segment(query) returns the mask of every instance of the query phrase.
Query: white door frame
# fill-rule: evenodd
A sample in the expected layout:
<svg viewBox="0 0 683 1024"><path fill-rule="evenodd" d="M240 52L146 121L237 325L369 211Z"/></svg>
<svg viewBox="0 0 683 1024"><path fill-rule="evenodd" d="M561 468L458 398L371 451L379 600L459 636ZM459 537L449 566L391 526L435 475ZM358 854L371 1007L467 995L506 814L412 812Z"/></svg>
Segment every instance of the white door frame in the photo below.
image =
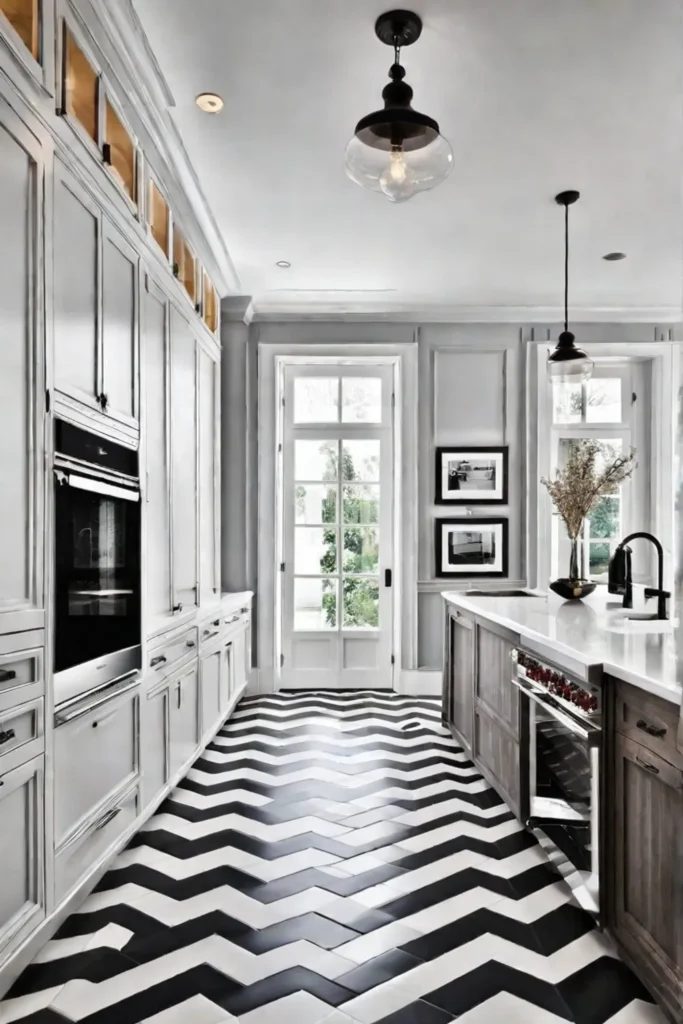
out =
<svg viewBox="0 0 683 1024"><path fill-rule="evenodd" d="M282 346L263 342L258 347L258 513L257 545L258 551L257 618L258 692L271 692L279 687L281 644L280 629L281 619L279 569L282 536L275 536L282 521L280 506L282 490L279 467L278 446L282 441L282 403L284 368L288 365L340 362L391 365L394 371L395 413L394 463L395 515L394 532L395 554L393 631L396 662L394 668L394 689L400 688L401 673L417 668L417 609L418 495L417 452L418 363L416 344L390 345L380 344L303 344Z"/></svg>

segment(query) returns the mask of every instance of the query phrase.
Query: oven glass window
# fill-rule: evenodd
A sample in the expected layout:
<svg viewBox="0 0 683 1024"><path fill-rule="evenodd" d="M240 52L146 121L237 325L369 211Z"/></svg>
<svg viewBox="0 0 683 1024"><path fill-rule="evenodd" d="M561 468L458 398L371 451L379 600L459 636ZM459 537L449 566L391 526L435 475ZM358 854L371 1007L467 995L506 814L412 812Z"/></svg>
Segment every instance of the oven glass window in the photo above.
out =
<svg viewBox="0 0 683 1024"><path fill-rule="evenodd" d="M585 742L570 731L548 712L537 706L535 710L536 731L537 798L548 803L549 815L588 820L591 812L591 767L588 747ZM558 815L552 813L553 808Z"/></svg>

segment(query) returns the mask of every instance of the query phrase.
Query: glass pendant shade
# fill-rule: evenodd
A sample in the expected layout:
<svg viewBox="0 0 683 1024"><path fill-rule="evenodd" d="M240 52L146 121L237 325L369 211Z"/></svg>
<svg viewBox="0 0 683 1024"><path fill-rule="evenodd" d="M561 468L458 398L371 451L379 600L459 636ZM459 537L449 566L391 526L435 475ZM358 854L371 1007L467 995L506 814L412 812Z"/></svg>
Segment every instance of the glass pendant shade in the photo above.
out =
<svg viewBox="0 0 683 1024"><path fill-rule="evenodd" d="M594 365L587 353L575 345L574 335L570 332L563 332L558 339L558 345L548 358L547 364L548 378L555 383L579 383L589 379L592 375Z"/></svg>

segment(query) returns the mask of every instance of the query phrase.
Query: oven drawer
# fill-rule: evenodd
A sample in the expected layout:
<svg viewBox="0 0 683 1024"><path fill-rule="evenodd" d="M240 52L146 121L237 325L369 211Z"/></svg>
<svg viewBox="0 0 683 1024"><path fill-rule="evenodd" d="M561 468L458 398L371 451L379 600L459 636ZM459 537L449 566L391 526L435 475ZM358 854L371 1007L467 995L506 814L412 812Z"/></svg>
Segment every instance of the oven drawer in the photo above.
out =
<svg viewBox="0 0 683 1024"><path fill-rule="evenodd" d="M25 634L0 637L0 712L44 695L44 650L42 646L44 639L43 631L37 630ZM21 649L17 650L17 645L21 645Z"/></svg>
<svg viewBox="0 0 683 1024"><path fill-rule="evenodd" d="M616 691L616 709L615 727L617 731L627 738L642 745L677 768L683 770L683 755L678 751L676 743L680 709L674 704L656 697L626 683L613 681Z"/></svg>
<svg viewBox="0 0 683 1024"><path fill-rule="evenodd" d="M154 648L149 651L147 661L148 668L153 675L150 681L163 678L183 665L184 662L189 662L198 654L198 631L196 627L184 627L164 636L157 642Z"/></svg>
<svg viewBox="0 0 683 1024"><path fill-rule="evenodd" d="M86 876L88 872L126 830L133 825L139 813L139 791L136 785L130 787L113 801L101 808L74 833L58 853L55 859L55 878L56 898L58 903Z"/></svg>
<svg viewBox="0 0 683 1024"><path fill-rule="evenodd" d="M5 712L0 711L0 775L44 753L44 702L42 697Z"/></svg>
<svg viewBox="0 0 683 1024"><path fill-rule="evenodd" d="M77 708L71 713L76 716L54 730L55 785L55 848L59 848L107 796L135 778L139 770L139 685L101 702L80 714Z"/></svg>

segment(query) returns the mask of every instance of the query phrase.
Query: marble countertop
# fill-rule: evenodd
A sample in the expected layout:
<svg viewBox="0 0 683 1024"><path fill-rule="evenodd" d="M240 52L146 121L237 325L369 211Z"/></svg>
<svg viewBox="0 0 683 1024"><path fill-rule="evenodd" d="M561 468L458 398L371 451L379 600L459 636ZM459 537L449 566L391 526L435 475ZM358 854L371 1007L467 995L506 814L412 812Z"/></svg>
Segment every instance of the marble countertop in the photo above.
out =
<svg viewBox="0 0 683 1024"><path fill-rule="evenodd" d="M525 648L550 658L567 670L583 675L591 666L602 666L603 671L669 701L681 704L683 668L677 665L675 634L672 623L651 626L653 630L662 629L666 632L650 631L645 623L629 626L615 621L615 608L607 605L607 588L599 588L591 597L575 602L565 602L553 594L529 591L534 596L469 595L465 592L443 591L444 599L456 607L501 625L520 635Z"/></svg>
<svg viewBox="0 0 683 1024"><path fill-rule="evenodd" d="M221 606L224 613L229 613L241 607L249 605L253 597L253 592L249 591L243 592L222 592L221 597Z"/></svg>

